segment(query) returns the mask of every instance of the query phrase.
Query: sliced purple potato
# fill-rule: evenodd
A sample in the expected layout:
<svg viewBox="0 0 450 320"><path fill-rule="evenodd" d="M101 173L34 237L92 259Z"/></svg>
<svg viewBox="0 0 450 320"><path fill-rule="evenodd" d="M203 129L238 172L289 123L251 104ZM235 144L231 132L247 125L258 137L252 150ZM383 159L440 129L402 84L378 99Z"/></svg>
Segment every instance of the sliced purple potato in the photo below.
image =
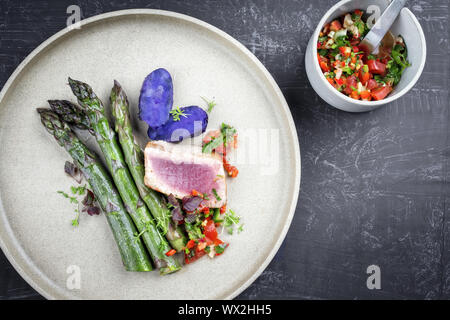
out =
<svg viewBox="0 0 450 320"><path fill-rule="evenodd" d="M184 115L176 117L179 119L174 119L174 115L170 114L169 120L162 126L155 128L150 127L148 131L148 135L151 140L161 140L169 142L180 142L185 138L197 136L201 134L206 130L208 122L208 115L204 110L197 106L181 107L180 110Z"/></svg>
<svg viewBox="0 0 450 320"><path fill-rule="evenodd" d="M150 126L150 128L157 128L165 124L169 119L169 113L172 108L173 102L173 84L171 74L165 69L161 68L155 70L148 75L143 82L139 99L139 118Z"/></svg>

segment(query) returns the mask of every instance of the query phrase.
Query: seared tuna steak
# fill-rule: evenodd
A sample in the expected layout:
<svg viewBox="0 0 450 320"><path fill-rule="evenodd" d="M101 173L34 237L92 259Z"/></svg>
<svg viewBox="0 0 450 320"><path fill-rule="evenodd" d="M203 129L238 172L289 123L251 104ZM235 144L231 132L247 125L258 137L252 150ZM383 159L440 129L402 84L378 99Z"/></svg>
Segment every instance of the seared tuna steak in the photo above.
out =
<svg viewBox="0 0 450 320"><path fill-rule="evenodd" d="M148 143L145 149L145 184L151 188L167 195L173 194L176 198L181 199L185 197L191 196L193 190L205 195L205 199L201 204L206 207L217 208L222 207L227 202L225 174L221 157L214 154L202 154L200 149L193 152L188 146L174 145L161 141L153 141Z"/></svg>

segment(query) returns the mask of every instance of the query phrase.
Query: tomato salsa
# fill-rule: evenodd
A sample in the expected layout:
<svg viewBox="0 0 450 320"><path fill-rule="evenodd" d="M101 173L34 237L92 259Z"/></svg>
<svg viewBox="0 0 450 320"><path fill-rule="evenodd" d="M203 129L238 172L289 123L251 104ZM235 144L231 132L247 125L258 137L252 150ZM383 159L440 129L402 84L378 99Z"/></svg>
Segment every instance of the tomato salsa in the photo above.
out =
<svg viewBox="0 0 450 320"><path fill-rule="evenodd" d="M366 54L360 46L362 40L370 29L368 25L364 20L364 12L356 9L353 13L349 13L325 25L319 36L318 43L318 61L321 69L328 82L340 92L354 99L368 101L385 99L399 82L404 71L410 65L407 59L407 49L404 39L400 36L395 37L389 32L384 38L376 54Z"/></svg>

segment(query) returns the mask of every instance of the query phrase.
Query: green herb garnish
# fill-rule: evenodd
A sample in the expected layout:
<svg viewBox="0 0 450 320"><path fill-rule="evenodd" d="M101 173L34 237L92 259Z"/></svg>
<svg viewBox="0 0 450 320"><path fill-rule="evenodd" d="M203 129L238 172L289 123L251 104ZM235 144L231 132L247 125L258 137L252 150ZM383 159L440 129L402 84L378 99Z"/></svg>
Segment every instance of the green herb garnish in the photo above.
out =
<svg viewBox="0 0 450 320"><path fill-rule="evenodd" d="M215 246L215 250L216 254L222 254L224 252L225 248L223 245L224 244L220 244L220 245Z"/></svg>
<svg viewBox="0 0 450 320"><path fill-rule="evenodd" d="M72 186L71 189L72 194L77 195L84 195L86 191L86 185L82 186L77 186L79 187Z"/></svg>
<svg viewBox="0 0 450 320"><path fill-rule="evenodd" d="M217 201L221 201L222 200L220 196L218 194L216 190L216 188L215 190L213 187L212 192L215 197Z"/></svg>
<svg viewBox="0 0 450 320"><path fill-rule="evenodd" d="M75 220L74 218L71 222L72 226L76 227L79 226L79 218L80 214L78 209L75 210L76 214Z"/></svg>
<svg viewBox="0 0 450 320"><path fill-rule="evenodd" d="M326 56L328 54L328 50L324 49L321 49L318 51L321 56Z"/></svg>
<svg viewBox="0 0 450 320"><path fill-rule="evenodd" d="M224 218L224 225L227 230L227 231L229 234L233 234L234 228L234 226L239 224L241 218L240 217L236 215L234 211L230 209L226 214Z"/></svg>
<svg viewBox="0 0 450 320"><path fill-rule="evenodd" d="M210 141L203 146L202 151L204 153L212 153L214 149L218 148L222 143L225 147L230 143L232 143L234 139L234 135L236 134L236 129L228 125L223 123L221 127L220 134L220 135L216 137L212 137L211 141Z"/></svg>
<svg viewBox="0 0 450 320"><path fill-rule="evenodd" d="M203 146L202 151L204 153L212 153L214 149L218 148L219 146L223 144L223 136L221 135L217 137L213 137L212 140L207 143Z"/></svg>
<svg viewBox="0 0 450 320"><path fill-rule="evenodd" d="M172 116L174 121L180 121L180 118L181 116L186 118L189 114L185 114L181 109L180 111L180 107L176 107L176 108L170 111L170 113Z"/></svg>
<svg viewBox="0 0 450 320"><path fill-rule="evenodd" d="M214 108L217 105L214 100L212 100L210 101L203 97L201 97L206 103L208 107L208 109L207 110L209 114Z"/></svg>

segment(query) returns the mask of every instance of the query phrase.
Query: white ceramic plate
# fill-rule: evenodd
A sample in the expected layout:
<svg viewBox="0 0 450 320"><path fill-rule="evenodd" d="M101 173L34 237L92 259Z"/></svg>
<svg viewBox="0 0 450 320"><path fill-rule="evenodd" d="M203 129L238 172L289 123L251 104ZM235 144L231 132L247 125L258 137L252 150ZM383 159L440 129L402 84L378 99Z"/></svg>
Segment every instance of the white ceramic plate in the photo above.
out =
<svg viewBox="0 0 450 320"><path fill-rule="evenodd" d="M60 299L223 299L235 297L252 283L270 262L285 237L296 207L300 182L300 154L296 131L288 106L280 90L266 69L245 47L223 32L201 21L176 13L153 10L127 10L105 14L84 20L80 30L63 30L39 46L16 70L0 93L0 137L1 141L0 164L0 244L9 260L29 284L47 298ZM224 121L236 127L243 137L255 135L257 140L242 139L239 150L246 150L247 157L238 159L240 172L238 179L229 183L229 207L242 217L244 232L231 236L223 235L231 244L224 255L216 259L204 258L172 275L163 277L156 273L129 273L124 271L116 245L103 215L96 217L82 216L79 227L73 228L69 222L74 216L73 207L57 191L69 191L73 181L64 174L63 165L69 156L42 127L34 108L46 106L46 99L74 99L67 84L67 76L88 82L105 103L115 78L121 83L130 98L134 114L141 84L147 74L159 66L170 70L174 80L174 105L203 105L200 96L214 97L218 105L210 116L209 128L216 128ZM68 278L79 269L81 280L79 289L67 285ZM141 140L145 140L145 126L134 119ZM264 152L264 145L270 148Z"/></svg>

